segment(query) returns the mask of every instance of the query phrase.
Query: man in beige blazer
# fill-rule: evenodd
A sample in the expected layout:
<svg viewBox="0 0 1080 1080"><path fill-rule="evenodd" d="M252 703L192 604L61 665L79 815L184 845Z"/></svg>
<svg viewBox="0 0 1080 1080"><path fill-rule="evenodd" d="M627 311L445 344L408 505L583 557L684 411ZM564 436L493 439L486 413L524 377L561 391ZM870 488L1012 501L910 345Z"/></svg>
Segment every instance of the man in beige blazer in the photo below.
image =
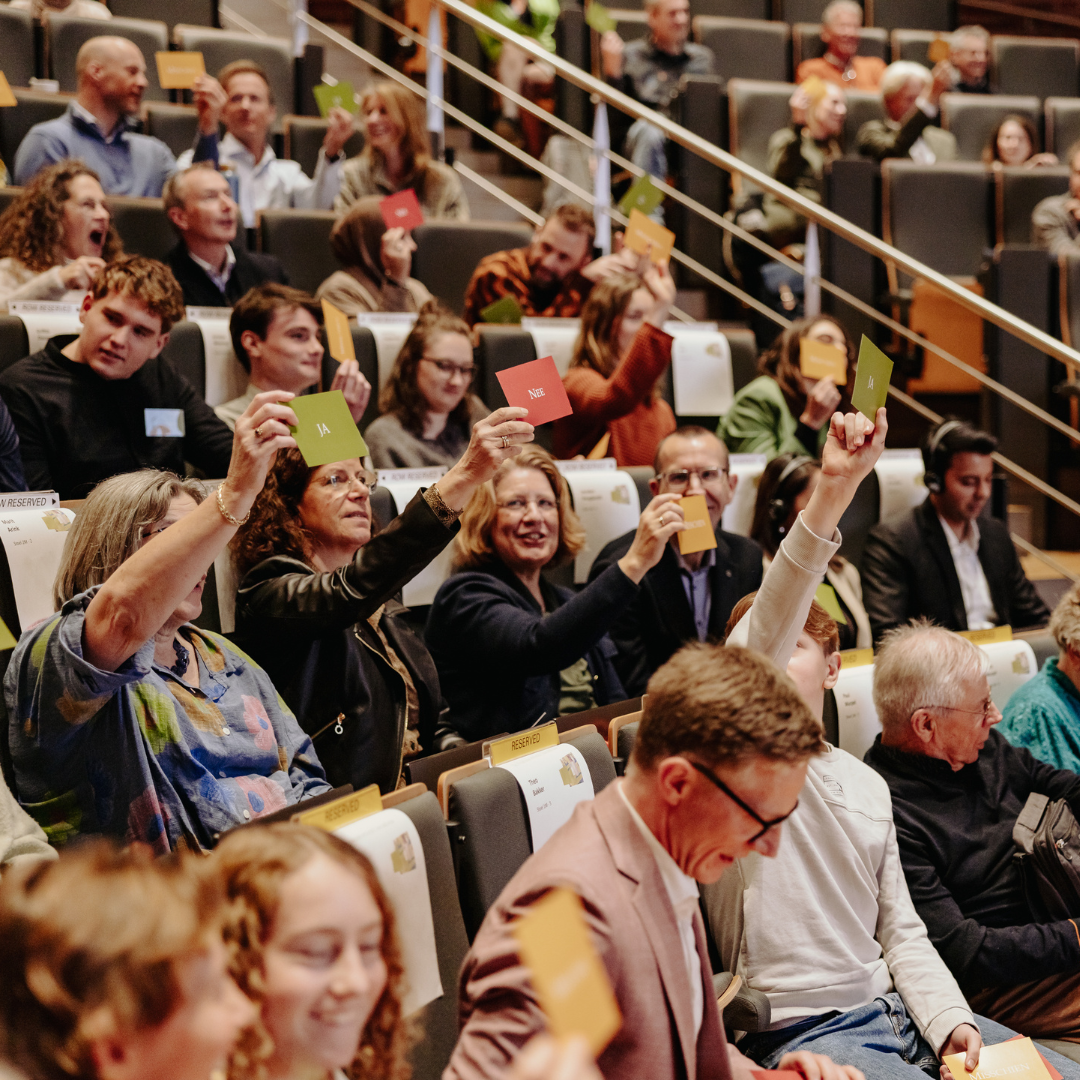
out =
<svg viewBox="0 0 1080 1080"><path fill-rule="evenodd" d="M729 1080L755 1066L727 1044L715 1001L696 885L715 881L731 863L755 850L769 857L778 850L781 822L795 810L810 756L823 750L820 727L782 670L793 650L816 588L841 540L835 526L859 484L880 456L887 426L881 409L873 426L860 415L834 416L823 455L820 483L772 563L753 607L734 632L750 649L691 643L658 670L648 685L648 701L626 778L609 785L594 801L578 806L569 822L521 867L488 913L462 969L459 996L463 1029L443 1080L484 1080L504 1077L520 1048L546 1026L528 971L519 956L511 925L554 886L568 886L582 898L593 939L612 984L623 1018L622 1027L596 1062L606 1080ZM861 1080L862 1074L819 1055L798 1054L778 1066L800 1068L810 1080Z"/></svg>

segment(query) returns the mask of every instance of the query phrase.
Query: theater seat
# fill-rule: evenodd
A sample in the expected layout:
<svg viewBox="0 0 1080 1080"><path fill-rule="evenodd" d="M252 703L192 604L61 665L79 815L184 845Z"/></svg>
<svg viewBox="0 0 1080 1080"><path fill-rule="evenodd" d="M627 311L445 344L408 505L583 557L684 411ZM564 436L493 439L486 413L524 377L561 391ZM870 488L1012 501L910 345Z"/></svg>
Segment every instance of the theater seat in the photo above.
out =
<svg viewBox="0 0 1080 1080"><path fill-rule="evenodd" d="M258 212L257 229L258 250L275 256L280 260L293 286L314 293L325 279L342 267L330 247L330 233L336 218L332 211L279 209L268 209Z"/></svg>
<svg viewBox="0 0 1080 1080"><path fill-rule="evenodd" d="M368 405L358 425L362 433L379 414L378 404L379 384L377 351L375 339L369 327L358 325L350 320L350 328L355 353L361 373L368 381L372 387L372 393ZM327 391L330 387L339 364L330 354L324 330L322 334L322 342L325 350L322 365L322 388Z"/></svg>
<svg viewBox="0 0 1080 1080"><path fill-rule="evenodd" d="M313 176L318 160L319 153L328 128L328 122L320 117L310 117L294 115L286 115L282 122L284 134L284 157L297 161L307 176ZM358 131L350 137L344 148L347 158L358 156L364 146L364 135Z"/></svg>
<svg viewBox="0 0 1080 1080"><path fill-rule="evenodd" d="M14 315L0 315L0 374L19 360L29 355L29 338L25 327L21 319Z"/></svg>
<svg viewBox="0 0 1080 1080"><path fill-rule="evenodd" d="M714 74L725 80L732 78L747 78L787 82L791 79L790 58L790 29L787 23L753 19L698 15L693 21L694 40L712 49L716 58Z"/></svg>
<svg viewBox="0 0 1080 1080"><path fill-rule="evenodd" d="M178 157L187 150L193 147L198 131L198 118L195 106L159 103L146 105L145 111L144 128L145 133L160 139L168 145L173 154Z"/></svg>
<svg viewBox="0 0 1080 1080"><path fill-rule="evenodd" d="M768 142L773 133L791 122L788 102L795 89L795 85L759 80L733 79L728 82L730 151L739 159L764 172L768 171ZM740 177L732 173L733 190L738 191L744 186Z"/></svg>
<svg viewBox="0 0 1080 1080"><path fill-rule="evenodd" d="M1080 139L1080 97L1048 97L1044 102L1045 132L1045 148L1049 151L1057 154L1065 165L1064 158L1069 148Z"/></svg>
<svg viewBox="0 0 1080 1080"><path fill-rule="evenodd" d="M19 105L0 109L0 154L10 170L13 166L18 148L27 133L34 125L55 119L64 113L72 99L71 95L49 93L15 87L12 91Z"/></svg>
<svg viewBox="0 0 1080 1080"><path fill-rule="evenodd" d="M725 329L724 333L730 348L734 391L736 392L757 377L757 362L758 350L755 336L751 330Z"/></svg>
<svg viewBox="0 0 1080 1080"><path fill-rule="evenodd" d="M211 27L219 25L217 0L168 0L164 4L157 0L109 0L109 7L115 16L144 19L163 18L171 31L177 23L181 23Z"/></svg>
<svg viewBox="0 0 1080 1080"><path fill-rule="evenodd" d="M171 95L159 85L154 57L156 52L168 50L168 29L165 23L154 19L132 18L113 18L104 29L101 20L56 14L48 14L47 28L50 77L59 80L61 91L74 92L76 88L76 58L79 50L85 42L106 32L129 39L141 50L146 63L146 74L149 85L142 97L148 101L168 101Z"/></svg>
<svg viewBox="0 0 1080 1080"><path fill-rule="evenodd" d="M624 42L645 38L649 33L645 14L642 10L626 9L610 9L610 14L616 22L616 30Z"/></svg>
<svg viewBox="0 0 1080 1080"><path fill-rule="evenodd" d="M161 358L186 379L196 390L201 398L205 398L206 389L205 353L202 332L196 323L185 320L174 325L170 333L169 340L161 354Z"/></svg>
<svg viewBox="0 0 1080 1080"><path fill-rule="evenodd" d="M933 67L929 59L928 52L930 44L941 35L932 31L915 29L893 29L890 36L892 61L906 60L919 63L928 67Z"/></svg>
<svg viewBox="0 0 1080 1080"><path fill-rule="evenodd" d="M30 79L35 76L35 49L33 20L30 12L11 9L6 3L0 6L0 66L10 86L27 86Z"/></svg>
<svg viewBox="0 0 1080 1080"><path fill-rule="evenodd" d="M1048 96L1075 96L1080 90L1080 41L1064 38L1019 37L996 35L991 38L991 62L990 71L991 85L997 94L1029 94L1044 98Z"/></svg>
<svg viewBox="0 0 1080 1080"><path fill-rule="evenodd" d="M868 533L878 523L880 512L880 487L877 472L872 470L859 485L851 502L842 516L838 526L843 539L839 554L859 568Z"/></svg>
<svg viewBox="0 0 1080 1080"><path fill-rule="evenodd" d="M957 142L957 156L960 161L980 161L993 129L1008 113L1019 113L1028 116L1038 128L1041 111L1040 98L1031 95L1017 96L946 93L941 96L942 126L954 134Z"/></svg>
<svg viewBox="0 0 1080 1080"><path fill-rule="evenodd" d="M799 65L804 60L825 56L825 47L820 35L821 27L817 22L798 22L792 28L792 70L797 73ZM886 29L865 27L860 30L860 40L857 56L877 57L888 63L890 54L888 33Z"/></svg>
<svg viewBox="0 0 1080 1080"><path fill-rule="evenodd" d="M939 31L947 31L955 27L955 0L864 0L866 25L887 29L906 28Z"/></svg>
<svg viewBox="0 0 1080 1080"><path fill-rule="evenodd" d="M179 240L166 215L161 198L148 198L132 196L110 196L107 201L116 228L122 239L126 252L139 254L156 259L163 259Z"/></svg>
<svg viewBox="0 0 1080 1080"><path fill-rule="evenodd" d="M1067 193L1069 184L1069 170L1066 165L1028 169L1021 166L994 167L995 197L995 241L999 244L1030 244L1032 235L1031 224L1032 211L1043 198Z"/></svg>
<svg viewBox="0 0 1080 1080"><path fill-rule="evenodd" d="M858 131L865 122L885 119L884 107L880 97L877 93L865 91L851 90L846 93L848 112L844 123L843 144L853 153L857 143Z"/></svg>

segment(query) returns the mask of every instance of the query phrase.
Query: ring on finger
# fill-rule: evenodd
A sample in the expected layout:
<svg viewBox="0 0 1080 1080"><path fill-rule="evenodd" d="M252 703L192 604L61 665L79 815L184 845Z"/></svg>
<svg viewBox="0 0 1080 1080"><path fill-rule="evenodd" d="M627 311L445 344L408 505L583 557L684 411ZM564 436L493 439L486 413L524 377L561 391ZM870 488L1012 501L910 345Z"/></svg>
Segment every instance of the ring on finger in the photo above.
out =
<svg viewBox="0 0 1080 1080"><path fill-rule="evenodd" d="M511 442L508 435L504 435L501 437L502 441L502 448L505 449L510 448Z"/></svg>
<svg viewBox="0 0 1080 1080"><path fill-rule="evenodd" d="M258 426L254 429L254 433L257 438L262 438L263 430L262 426Z"/></svg>

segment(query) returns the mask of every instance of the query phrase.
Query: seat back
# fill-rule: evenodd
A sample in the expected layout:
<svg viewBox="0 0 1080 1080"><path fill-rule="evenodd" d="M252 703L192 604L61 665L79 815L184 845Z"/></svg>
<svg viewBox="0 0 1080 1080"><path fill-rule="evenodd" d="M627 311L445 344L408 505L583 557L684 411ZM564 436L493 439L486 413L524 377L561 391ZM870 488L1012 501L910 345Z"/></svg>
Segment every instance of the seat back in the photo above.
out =
<svg viewBox="0 0 1080 1080"><path fill-rule="evenodd" d="M283 117L282 123L284 135L284 157L297 161L307 176L313 176L317 165L319 153L328 128L328 122L320 117L299 116L290 114ZM346 143L344 150L347 157L356 157L364 148L364 135L357 130Z"/></svg>
<svg viewBox="0 0 1080 1080"><path fill-rule="evenodd" d="M771 0L701 0L693 5L694 14L705 16L719 16L736 18L768 20L773 18Z"/></svg>
<svg viewBox="0 0 1080 1080"><path fill-rule="evenodd" d="M815 0L773 0L773 18L780 19L791 24L803 23L814 24L819 23L823 11L826 4Z"/></svg>
<svg viewBox="0 0 1080 1080"><path fill-rule="evenodd" d="M109 0L109 7L115 16L144 19L163 17L170 31L179 23L215 27L219 25L217 0L170 0L164 5L157 0Z"/></svg>
<svg viewBox="0 0 1080 1080"><path fill-rule="evenodd" d="M900 27L936 31L947 31L955 27L956 11L955 0L865 0L865 20L868 25L891 30Z"/></svg>
<svg viewBox="0 0 1080 1080"><path fill-rule="evenodd" d="M1048 97L1044 102L1045 132L1045 149L1056 154L1064 161L1068 149L1080 139L1080 97Z"/></svg>
<svg viewBox="0 0 1080 1080"><path fill-rule="evenodd" d="M847 107L843 136L843 143L851 152L856 148L858 132L862 125L868 121L885 119L885 113L882 101L878 94L866 91L851 90L846 93Z"/></svg>
<svg viewBox="0 0 1080 1080"><path fill-rule="evenodd" d="M194 106L165 103L153 103L147 105L145 110L144 129L145 133L162 140L177 157L193 146L198 132L198 114Z"/></svg>
<svg viewBox="0 0 1080 1080"><path fill-rule="evenodd" d="M788 103L795 87L789 84L755 80L733 79L728 82L730 151L736 156L759 170L768 172L768 145L772 134L790 123L790 109ZM740 186L739 178L733 174L732 182L737 191Z"/></svg>
<svg viewBox="0 0 1080 1080"><path fill-rule="evenodd" d="M165 23L154 19L113 17L105 28L101 20L49 13L47 24L49 71L50 77L58 80L62 91L73 92L77 89L76 58L79 50L86 41L105 33L128 39L140 49L146 63L146 74L149 85L143 96L146 101L169 101L169 92L160 87L154 56L156 52L168 50L168 29Z"/></svg>
<svg viewBox="0 0 1080 1080"><path fill-rule="evenodd" d="M956 137L957 156L960 161L980 161L993 129L1007 114L1016 113L1027 115L1038 128L1041 112L1040 98L1031 95L1015 96L948 93L941 96L942 126Z"/></svg>
<svg viewBox="0 0 1080 1080"><path fill-rule="evenodd" d="M18 316L6 315L0 315L0 374L19 360L29 355L29 337L23 322Z"/></svg>
<svg viewBox="0 0 1080 1080"><path fill-rule="evenodd" d="M196 323L185 320L174 325L170 333L169 339L161 354L161 359L179 373L194 387L201 398L206 399L206 365L204 341L200 327Z"/></svg>
<svg viewBox="0 0 1080 1080"><path fill-rule="evenodd" d="M758 375L756 369L758 352L756 338L751 330L725 329L724 333L727 338L731 353L733 387L736 393Z"/></svg>
<svg viewBox="0 0 1080 1080"><path fill-rule="evenodd" d="M0 155L10 171L14 164L18 147L32 126L58 118L65 112L73 96L23 89L14 87L13 92L18 103L16 107L0 109Z"/></svg>
<svg viewBox="0 0 1080 1080"><path fill-rule="evenodd" d="M1037 629L1018 632L1013 636L1017 639L1027 641L1033 651L1037 667L1040 671L1048 658L1059 656L1060 649L1054 636L1046 627Z"/></svg>
<svg viewBox="0 0 1080 1080"><path fill-rule="evenodd" d="M4 73L10 86L26 86L35 75L35 49L33 20L30 11L14 10L5 4L0 6L0 68Z"/></svg>
<svg viewBox="0 0 1080 1080"><path fill-rule="evenodd" d="M825 56L825 45L821 38L821 24L808 22L795 24L792 29L793 71L797 72L800 63L806 60ZM887 63L890 55L888 30L881 28L865 27L860 30L860 40L857 56L878 57Z"/></svg>
<svg viewBox="0 0 1080 1080"><path fill-rule="evenodd" d="M995 192L995 241L999 244L1027 244L1031 242L1031 219L1034 208L1043 198L1067 193L1069 184L1069 170L1066 165L1028 169L1020 166L994 168Z"/></svg>
<svg viewBox="0 0 1080 1080"><path fill-rule="evenodd" d="M313 294L324 280L342 267L330 247L330 233L336 218L332 211L280 209L266 209L259 212L257 219L258 250L275 256L280 260L292 285Z"/></svg>
<svg viewBox="0 0 1080 1080"><path fill-rule="evenodd" d="M630 761L639 728L640 720L623 726L618 730L616 738L616 755L623 763Z"/></svg>
<svg viewBox="0 0 1080 1080"><path fill-rule="evenodd" d="M992 88L999 94L1035 95L1042 99L1048 96L1075 96L1080 90L1080 40L1064 38L1019 37L996 35L991 38L990 49L991 64L990 68Z"/></svg>
<svg viewBox="0 0 1080 1080"><path fill-rule="evenodd" d="M412 274L426 286L430 292L458 314L463 311L465 294L471 275L481 259L497 251L522 247L529 243L533 230L527 225L499 222L432 221L419 226L412 232L417 248L413 255Z"/></svg>
<svg viewBox="0 0 1080 1080"><path fill-rule="evenodd" d="M786 82L791 79L790 56L790 29L787 23L753 19L697 15L693 21L694 40L712 49L715 57L714 74L725 80L732 78L748 78Z"/></svg>
<svg viewBox="0 0 1080 1080"><path fill-rule="evenodd" d="M881 729L872 694L873 680L873 663L856 665L842 664L840 675L834 690L837 710L838 744L841 748L861 760Z"/></svg>
<svg viewBox="0 0 1080 1080"><path fill-rule="evenodd" d="M121 237L126 251L162 260L178 241L177 235L165 212L162 199L133 196L110 196L107 201L116 228Z"/></svg>
<svg viewBox="0 0 1080 1080"><path fill-rule="evenodd" d="M880 512L880 483L877 473L872 470L859 485L851 502L842 516L838 526L843 539L839 553L857 567L861 567L861 559L869 531L878 523Z"/></svg>
<svg viewBox="0 0 1080 1080"><path fill-rule="evenodd" d="M892 56L893 61L905 60L919 63L929 67L934 66L930 63L928 53L930 44L941 35L932 31L916 29L893 29L890 36Z"/></svg>
<svg viewBox="0 0 1080 1080"><path fill-rule="evenodd" d="M610 13L616 22L616 30L624 42L628 42L646 37L649 33L645 14L642 10L626 9L611 9Z"/></svg>

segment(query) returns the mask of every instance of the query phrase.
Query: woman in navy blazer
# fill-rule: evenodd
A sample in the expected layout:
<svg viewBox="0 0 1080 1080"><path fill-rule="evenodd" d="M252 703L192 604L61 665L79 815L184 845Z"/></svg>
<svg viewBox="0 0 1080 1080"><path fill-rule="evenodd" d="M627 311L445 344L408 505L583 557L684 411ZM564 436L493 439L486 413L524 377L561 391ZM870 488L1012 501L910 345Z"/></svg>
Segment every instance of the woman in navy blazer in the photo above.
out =
<svg viewBox="0 0 1080 1080"><path fill-rule="evenodd" d="M637 594L639 581L660 560L669 538L686 527L676 494L657 495L643 511L630 551L580 592L554 586L541 575L545 568L574 558L586 538L552 456L531 445L499 467L492 480L480 487L462 514L455 573L439 589L429 615L426 636L451 711L439 741L441 748L531 726L538 721L625 698L625 692L611 661L615 648L607 634L608 627Z"/></svg>

